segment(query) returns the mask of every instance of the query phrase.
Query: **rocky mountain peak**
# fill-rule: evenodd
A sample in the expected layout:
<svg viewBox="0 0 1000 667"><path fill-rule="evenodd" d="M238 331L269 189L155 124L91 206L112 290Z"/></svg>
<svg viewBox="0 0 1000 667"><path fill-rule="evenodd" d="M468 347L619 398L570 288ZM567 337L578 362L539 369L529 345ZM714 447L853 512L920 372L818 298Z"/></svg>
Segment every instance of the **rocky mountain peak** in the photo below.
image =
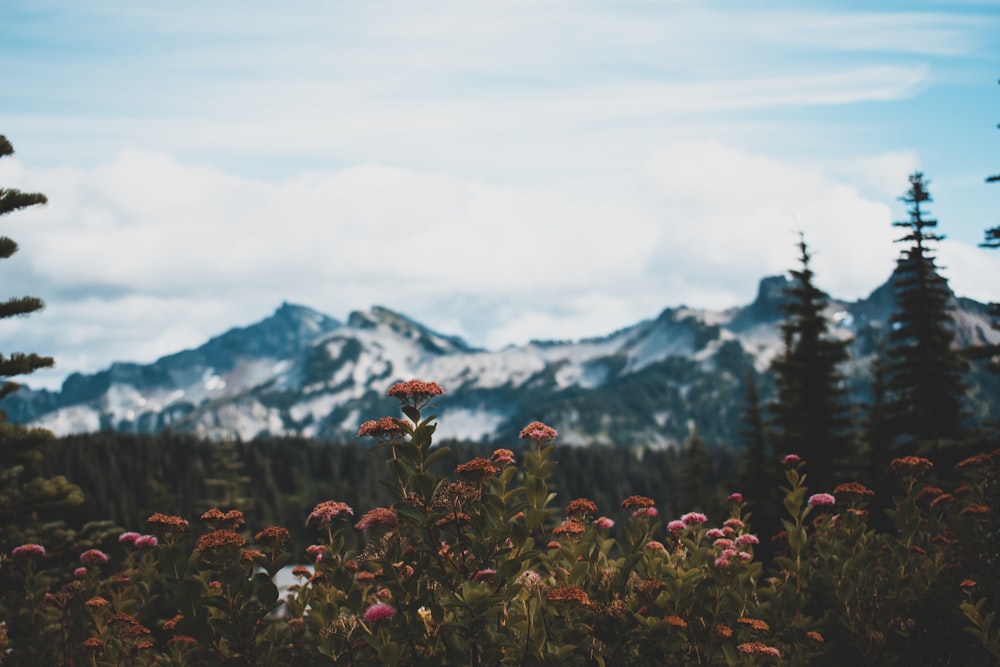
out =
<svg viewBox="0 0 1000 667"><path fill-rule="evenodd" d="M473 351L471 347L460 337L441 334L402 314L385 307L376 305L366 312L355 311L350 314L347 323L349 327L360 329L376 329L380 326L384 327L396 334L419 343L426 351L441 354L459 351Z"/></svg>

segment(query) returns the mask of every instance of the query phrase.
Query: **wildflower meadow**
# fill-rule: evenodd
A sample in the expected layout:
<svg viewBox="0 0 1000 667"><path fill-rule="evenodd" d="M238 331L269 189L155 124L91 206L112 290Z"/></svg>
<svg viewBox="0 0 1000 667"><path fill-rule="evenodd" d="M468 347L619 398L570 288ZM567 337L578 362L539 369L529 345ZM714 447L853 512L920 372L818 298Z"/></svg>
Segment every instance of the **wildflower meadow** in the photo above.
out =
<svg viewBox="0 0 1000 667"><path fill-rule="evenodd" d="M358 431L386 453L384 481L396 500L388 506L360 508L330 497L302 518L315 536L312 546L293 554L287 527L255 524L252 514L221 506L191 518L155 513L107 543L80 550L69 567L44 544L26 543L1 556L0 663L7 665L142 666L594 665L604 667L663 665L970 665L1000 663L1000 630L994 621L999 602L991 506L1000 450L974 455L943 471L927 458L901 455L887 470L892 488L872 489L856 482L811 489L808 460L789 452L783 459L780 533L758 534L741 489L731 489L725 513L713 517L697 511L661 516L656 499L632 494L613 507L600 507L588 498L558 498L549 481L560 455L558 432L539 421L523 427L520 442L445 470L437 469L448 448L433 443L436 424L432 401L445 391L434 382L414 380L393 385L388 394L399 400L402 415L366 421Z"/></svg>

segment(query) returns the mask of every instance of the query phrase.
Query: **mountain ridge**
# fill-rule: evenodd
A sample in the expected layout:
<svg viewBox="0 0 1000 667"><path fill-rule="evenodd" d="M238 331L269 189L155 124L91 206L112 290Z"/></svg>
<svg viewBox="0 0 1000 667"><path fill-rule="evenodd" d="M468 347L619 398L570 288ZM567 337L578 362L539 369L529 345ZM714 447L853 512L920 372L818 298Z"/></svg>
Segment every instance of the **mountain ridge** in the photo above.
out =
<svg viewBox="0 0 1000 667"><path fill-rule="evenodd" d="M509 443L524 423L540 418L560 430L563 443L629 446L670 446L682 441L696 423L701 436L726 442L736 438L747 373L763 373L782 344L778 330L787 276L771 276L761 279L756 298L750 304L715 312L680 305L603 336L570 341L535 341L491 351L474 347L458 336L443 334L383 305L352 312L344 323L306 306L283 302L272 315L248 326L232 328L196 348L175 352L147 365L118 361L99 373L69 375L59 391L22 389L0 403L13 421L47 427L58 435L101 430L156 432L168 429L218 439L294 435L342 441L352 439L361 421L397 411L384 392L393 382L418 377L439 382L448 392L438 400L442 438ZM852 337L852 361L845 370L863 396L867 364L887 323L892 304L887 283L855 303L830 298L828 311L834 336ZM1000 335L990 328L986 305L955 296L954 324L961 347L995 341Z"/></svg>

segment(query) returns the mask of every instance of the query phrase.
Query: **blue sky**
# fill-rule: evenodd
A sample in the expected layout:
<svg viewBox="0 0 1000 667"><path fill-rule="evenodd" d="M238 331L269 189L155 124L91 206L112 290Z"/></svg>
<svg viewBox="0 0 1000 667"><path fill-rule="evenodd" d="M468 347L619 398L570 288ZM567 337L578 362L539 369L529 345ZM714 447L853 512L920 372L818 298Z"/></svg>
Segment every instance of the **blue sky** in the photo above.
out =
<svg viewBox="0 0 1000 667"><path fill-rule="evenodd" d="M0 128L18 152L0 162L0 186L45 192L49 206L5 217L3 231L22 244L19 254L3 265L5 290L45 298L46 312L2 325L3 347L53 354L58 370L32 376L28 384L56 385L69 371L96 371L114 360L149 361L268 315L285 299L339 316L380 303L483 346L599 335L678 305L719 309L751 301L759 278L795 267L797 231L812 245L818 285L839 299L864 297L887 277L900 248L892 243L909 172L927 173L942 234L940 261L958 294L995 301L1000 257L975 246L1000 217L1000 187L983 184L985 175L1000 172L1000 2L554 1L300 1L290 8L262 2L145 3L6 0L0 7Z"/></svg>

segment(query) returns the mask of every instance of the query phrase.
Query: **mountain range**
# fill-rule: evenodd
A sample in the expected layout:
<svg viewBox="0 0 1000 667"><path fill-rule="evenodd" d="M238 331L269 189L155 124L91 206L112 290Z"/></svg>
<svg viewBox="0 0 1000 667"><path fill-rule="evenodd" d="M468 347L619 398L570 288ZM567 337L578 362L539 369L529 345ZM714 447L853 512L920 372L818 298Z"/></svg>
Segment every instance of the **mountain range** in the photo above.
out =
<svg viewBox="0 0 1000 667"><path fill-rule="evenodd" d="M399 416L398 404L385 393L394 382L415 378L435 381L447 390L435 403L439 419L438 438L510 444L524 425L539 418L560 431L560 443L663 447L681 443L695 431L709 442L734 443L738 436L749 374L754 374L765 397L769 386L766 368L781 348L780 325L788 278L775 275L761 280L753 303L717 312L679 306L601 337L570 341L538 341L492 350L474 348L458 337L439 333L402 314L379 306L351 313L345 323L299 304L284 303L270 316L250 326L231 329L195 349L179 351L149 364L117 362L97 374L70 374L59 391L23 389L0 402L12 421L46 427L58 435L105 430L152 433L168 430L215 439L244 439L292 435L339 441L353 440L362 421L388 415ZM852 302L831 299L827 311L833 335L852 339L852 358L845 369L855 397L863 401L869 389L868 366L894 306L889 281L866 298ZM986 305L970 299L952 297L956 344L963 348L1000 340L1000 333L991 327ZM1000 400L977 384L977 400L994 407Z"/></svg>

